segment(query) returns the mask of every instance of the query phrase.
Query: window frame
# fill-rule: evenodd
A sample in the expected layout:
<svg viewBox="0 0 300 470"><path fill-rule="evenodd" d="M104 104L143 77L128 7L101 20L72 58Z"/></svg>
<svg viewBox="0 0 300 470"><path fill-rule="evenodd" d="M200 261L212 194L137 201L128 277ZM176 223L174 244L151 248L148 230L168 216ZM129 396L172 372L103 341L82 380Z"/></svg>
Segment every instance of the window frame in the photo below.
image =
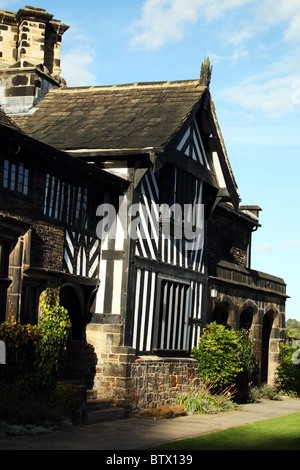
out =
<svg viewBox="0 0 300 470"><path fill-rule="evenodd" d="M190 301L192 293L191 281L187 279L183 279L161 274L157 275L157 297L156 301L154 327L152 341L152 349L156 354L172 353L187 354L189 350L188 338L190 307ZM179 314L175 325L170 305L164 305L164 296L167 295L168 299L172 292L173 297L170 303L181 301L185 296L185 301ZM182 290L180 296L176 299L176 289ZM171 324L174 327L172 331Z"/></svg>
<svg viewBox="0 0 300 470"><path fill-rule="evenodd" d="M86 186L69 181L64 180L53 173L47 172L45 176L44 194L43 211L43 215L59 222L60 223L88 231L90 220L88 207L89 203L89 191Z"/></svg>
<svg viewBox="0 0 300 470"><path fill-rule="evenodd" d="M27 197L30 195L30 168L24 163L22 161L5 158L3 161L2 185L3 189L11 192L15 194L21 195Z"/></svg>

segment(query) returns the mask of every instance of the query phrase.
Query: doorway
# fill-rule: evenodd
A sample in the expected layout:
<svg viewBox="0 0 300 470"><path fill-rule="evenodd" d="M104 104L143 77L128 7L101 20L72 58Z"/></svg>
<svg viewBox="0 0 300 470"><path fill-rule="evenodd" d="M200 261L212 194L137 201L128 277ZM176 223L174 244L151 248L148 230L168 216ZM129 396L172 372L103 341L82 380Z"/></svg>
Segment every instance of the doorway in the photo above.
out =
<svg viewBox="0 0 300 470"><path fill-rule="evenodd" d="M72 340L83 340L83 326L84 328L83 316L80 298L76 291L74 287L69 285L61 288L60 294L60 301L62 306L67 309L71 320L71 336Z"/></svg>
<svg viewBox="0 0 300 470"><path fill-rule="evenodd" d="M269 350L271 330L273 325L274 315L273 311L270 311L265 314L263 318L262 332L262 336L261 359L261 383L267 383L268 381L269 356Z"/></svg>

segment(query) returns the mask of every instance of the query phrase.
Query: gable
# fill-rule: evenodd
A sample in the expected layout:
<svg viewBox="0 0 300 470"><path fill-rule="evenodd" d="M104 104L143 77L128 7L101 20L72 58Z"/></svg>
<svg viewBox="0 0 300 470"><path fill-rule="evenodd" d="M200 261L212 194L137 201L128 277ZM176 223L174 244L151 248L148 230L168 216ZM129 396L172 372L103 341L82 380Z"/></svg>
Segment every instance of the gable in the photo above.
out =
<svg viewBox="0 0 300 470"><path fill-rule="evenodd" d="M195 117L192 122L187 129L184 134L176 148L179 151L183 152L187 156L200 163L210 169L203 143L199 128Z"/></svg>
<svg viewBox="0 0 300 470"><path fill-rule="evenodd" d="M214 105L211 99L209 91L207 91L198 105L191 113L173 138L165 148L165 153L168 161L172 161L175 165L188 171L203 179L207 184L214 188L217 201L230 202L237 210L239 203L239 197L238 190L230 164L221 132L217 119Z"/></svg>

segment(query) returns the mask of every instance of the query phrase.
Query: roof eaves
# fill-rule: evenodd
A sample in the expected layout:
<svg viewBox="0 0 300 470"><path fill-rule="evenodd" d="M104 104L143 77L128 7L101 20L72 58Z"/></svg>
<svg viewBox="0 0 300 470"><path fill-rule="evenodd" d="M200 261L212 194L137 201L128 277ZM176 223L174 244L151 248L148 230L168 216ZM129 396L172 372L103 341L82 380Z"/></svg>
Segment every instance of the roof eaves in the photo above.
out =
<svg viewBox="0 0 300 470"><path fill-rule="evenodd" d="M113 155L118 156L150 155L154 153L160 153L164 151L162 147L153 148L155 147L148 147L146 148L134 148L112 149L65 149L64 151L71 155L75 157L96 157L109 156Z"/></svg>

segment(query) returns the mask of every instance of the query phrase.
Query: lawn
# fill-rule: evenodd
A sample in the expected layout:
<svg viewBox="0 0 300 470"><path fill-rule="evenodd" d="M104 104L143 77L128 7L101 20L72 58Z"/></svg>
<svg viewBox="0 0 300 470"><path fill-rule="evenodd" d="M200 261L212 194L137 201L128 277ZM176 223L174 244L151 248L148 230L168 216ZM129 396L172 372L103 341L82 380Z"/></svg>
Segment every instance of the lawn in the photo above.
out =
<svg viewBox="0 0 300 470"><path fill-rule="evenodd" d="M295 413L290 415L259 422L229 429L175 442L158 447L155 449L172 450L300 450L300 413Z"/></svg>

